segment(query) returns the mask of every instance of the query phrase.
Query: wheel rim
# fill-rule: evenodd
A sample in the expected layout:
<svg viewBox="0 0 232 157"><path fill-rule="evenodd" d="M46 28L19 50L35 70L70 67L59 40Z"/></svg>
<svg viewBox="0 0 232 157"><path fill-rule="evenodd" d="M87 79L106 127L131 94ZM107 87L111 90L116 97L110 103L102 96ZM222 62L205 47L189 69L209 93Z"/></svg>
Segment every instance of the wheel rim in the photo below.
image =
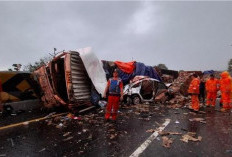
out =
<svg viewBox="0 0 232 157"><path fill-rule="evenodd" d="M140 102L139 96L138 98L137 96L133 98L133 103L135 104L139 104Z"/></svg>

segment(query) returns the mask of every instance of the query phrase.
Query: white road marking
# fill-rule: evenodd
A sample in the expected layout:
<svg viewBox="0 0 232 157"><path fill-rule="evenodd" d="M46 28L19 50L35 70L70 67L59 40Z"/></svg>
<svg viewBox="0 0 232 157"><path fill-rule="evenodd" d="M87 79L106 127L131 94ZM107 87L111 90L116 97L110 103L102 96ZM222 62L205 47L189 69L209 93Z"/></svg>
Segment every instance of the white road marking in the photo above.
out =
<svg viewBox="0 0 232 157"><path fill-rule="evenodd" d="M156 131L142 144L141 145L141 146L136 149L130 156L131 157L138 157L151 143L159 134L158 132L164 130L167 125L169 124L171 120L170 119L166 119L164 123L163 122L162 126L157 129L157 131Z"/></svg>

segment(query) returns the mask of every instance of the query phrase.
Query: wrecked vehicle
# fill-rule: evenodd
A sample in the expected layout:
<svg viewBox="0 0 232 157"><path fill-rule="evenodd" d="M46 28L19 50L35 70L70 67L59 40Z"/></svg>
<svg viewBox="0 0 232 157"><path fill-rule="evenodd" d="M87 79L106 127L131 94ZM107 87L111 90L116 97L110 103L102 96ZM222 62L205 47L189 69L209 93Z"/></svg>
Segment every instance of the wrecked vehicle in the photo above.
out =
<svg viewBox="0 0 232 157"><path fill-rule="evenodd" d="M143 77L139 79L135 78L134 80L136 81L132 81L129 85L128 83L124 88L123 95L124 93L124 103L129 104L129 103L138 104L146 102L154 102L154 98L158 95L162 93L166 93L168 91L168 87L163 83L156 79L151 78L147 77Z"/></svg>
<svg viewBox="0 0 232 157"><path fill-rule="evenodd" d="M42 66L34 72L36 76L41 87L41 99L43 102L45 107L61 106L62 105L71 108L74 106L81 106L86 105L90 107L97 105L101 97L104 93L105 88L107 84L107 78L109 78L113 69L118 68L120 72L119 71L119 76L122 80L124 84L126 84L132 81L133 83L126 86L124 94L125 98L129 103L131 99L134 104L142 102L147 102L153 101L155 95L159 94L163 90L167 91L167 87L162 83L161 84L161 79L155 70L151 66L147 66L142 63L133 61L128 63L116 61L114 64L108 61L103 62L98 60L98 59L92 51L91 48L84 48L76 51L72 51L64 52L59 55L55 57L46 65ZM143 77L147 79L136 82L136 78L137 79Z"/></svg>
<svg viewBox="0 0 232 157"><path fill-rule="evenodd" d="M100 94L103 94L106 84L106 80L104 71L101 63L93 53L92 54L91 48L85 48L77 51L64 52L56 57L46 65L42 66L34 72L34 73L37 78L41 88L41 99L43 102L45 107L51 108L52 107L62 105L71 108L74 106L81 106L86 105L90 108L94 107L93 103L91 103L92 98L96 97L100 97Z"/></svg>

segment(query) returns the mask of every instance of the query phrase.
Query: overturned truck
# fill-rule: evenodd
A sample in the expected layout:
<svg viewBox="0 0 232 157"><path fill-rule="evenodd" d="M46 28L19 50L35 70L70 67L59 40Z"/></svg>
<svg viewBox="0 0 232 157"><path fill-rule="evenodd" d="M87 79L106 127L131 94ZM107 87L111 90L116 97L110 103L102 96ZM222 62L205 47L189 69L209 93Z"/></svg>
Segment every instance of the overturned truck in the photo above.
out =
<svg viewBox="0 0 232 157"><path fill-rule="evenodd" d="M64 52L56 57L46 65L44 65L37 69L34 73L37 78L41 88L41 99L43 102L45 107L49 107L48 108L62 105L68 107L76 107L86 105L92 108L94 103L91 103L91 100L100 98L100 95L103 95L104 89L106 85L106 80L105 73L102 67L102 64L92 52L90 48L86 48L75 51Z"/></svg>
<svg viewBox="0 0 232 157"><path fill-rule="evenodd" d="M119 71L119 76L122 80L124 85L128 84L133 79L137 76L144 76L155 79L159 82L162 82L161 79L157 73L151 66L147 66L142 63L133 61L127 63L119 61L112 62L108 61L100 61L95 55L90 48L85 48L75 51L71 51L65 52L55 57L46 65L44 65L37 69L34 73L40 85L41 89L41 99L46 107L50 108L56 106L60 106L62 105L71 108L73 107L84 106L94 107L98 102L103 94L107 83L107 79L112 76L113 69L117 68ZM152 100L153 96L148 100Z"/></svg>

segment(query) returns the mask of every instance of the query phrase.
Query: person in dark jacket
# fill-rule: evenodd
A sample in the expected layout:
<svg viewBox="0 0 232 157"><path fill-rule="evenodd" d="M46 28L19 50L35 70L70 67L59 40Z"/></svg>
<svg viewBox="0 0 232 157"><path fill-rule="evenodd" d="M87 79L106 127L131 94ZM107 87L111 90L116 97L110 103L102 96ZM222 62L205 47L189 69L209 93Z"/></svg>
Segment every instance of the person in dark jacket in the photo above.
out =
<svg viewBox="0 0 232 157"><path fill-rule="evenodd" d="M202 77L199 88L200 91L199 96L199 101L200 99L203 104L204 106L205 104L205 81Z"/></svg>

